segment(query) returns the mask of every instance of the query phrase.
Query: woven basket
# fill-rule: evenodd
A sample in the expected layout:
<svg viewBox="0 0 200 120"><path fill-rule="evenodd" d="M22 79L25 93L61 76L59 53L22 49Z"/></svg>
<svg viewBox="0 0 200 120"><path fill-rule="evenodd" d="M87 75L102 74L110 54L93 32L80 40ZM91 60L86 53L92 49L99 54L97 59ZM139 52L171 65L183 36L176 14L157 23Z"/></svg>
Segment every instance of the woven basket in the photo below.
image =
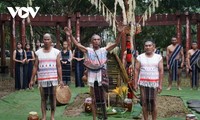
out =
<svg viewBox="0 0 200 120"><path fill-rule="evenodd" d="M71 97L71 92L68 86L63 86L63 88L60 87L62 86L58 86L56 89L56 95L57 105L66 104L70 101Z"/></svg>

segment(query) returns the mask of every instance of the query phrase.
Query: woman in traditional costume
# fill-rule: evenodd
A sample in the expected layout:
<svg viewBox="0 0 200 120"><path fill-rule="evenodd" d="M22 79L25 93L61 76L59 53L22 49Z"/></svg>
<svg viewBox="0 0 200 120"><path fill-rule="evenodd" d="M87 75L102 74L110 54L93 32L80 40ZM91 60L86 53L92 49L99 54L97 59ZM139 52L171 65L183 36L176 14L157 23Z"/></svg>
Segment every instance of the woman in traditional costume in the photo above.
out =
<svg viewBox="0 0 200 120"><path fill-rule="evenodd" d="M15 62L15 88L16 90L25 89L27 88L27 84L25 80L25 71L24 66L26 59L26 54L25 50L22 49L22 44L19 42L17 42L17 48L18 49L14 50L13 55L13 59Z"/></svg>
<svg viewBox="0 0 200 120"><path fill-rule="evenodd" d="M33 51L31 49L30 44L26 44L25 47L27 59L26 60L25 68L26 76L27 86L26 86L28 89L29 85L31 79L33 66L33 61L35 60L35 56Z"/></svg>
<svg viewBox="0 0 200 120"><path fill-rule="evenodd" d="M70 49L68 47L68 43L69 42L65 41L63 43L63 49L61 51L61 58L62 72L63 82L67 85L69 85L71 80L71 67L72 53Z"/></svg>

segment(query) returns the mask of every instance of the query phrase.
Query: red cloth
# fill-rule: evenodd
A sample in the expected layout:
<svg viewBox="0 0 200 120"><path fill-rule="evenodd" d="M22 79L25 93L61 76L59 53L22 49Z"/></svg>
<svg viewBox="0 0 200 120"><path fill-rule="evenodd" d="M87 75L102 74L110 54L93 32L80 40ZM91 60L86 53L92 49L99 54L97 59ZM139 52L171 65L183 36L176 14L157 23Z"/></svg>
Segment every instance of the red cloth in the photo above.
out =
<svg viewBox="0 0 200 120"><path fill-rule="evenodd" d="M126 48L129 49L131 48L131 44L130 41L126 41Z"/></svg>
<svg viewBox="0 0 200 120"><path fill-rule="evenodd" d="M132 54L127 54L126 57L127 62L131 62Z"/></svg>

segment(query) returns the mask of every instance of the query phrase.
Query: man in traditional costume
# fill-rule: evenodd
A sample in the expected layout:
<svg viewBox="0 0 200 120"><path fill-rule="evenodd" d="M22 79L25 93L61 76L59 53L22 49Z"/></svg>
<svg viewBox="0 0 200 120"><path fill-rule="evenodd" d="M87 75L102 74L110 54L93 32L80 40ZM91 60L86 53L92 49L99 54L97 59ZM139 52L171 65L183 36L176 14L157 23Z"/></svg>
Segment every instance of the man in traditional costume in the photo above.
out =
<svg viewBox="0 0 200 120"><path fill-rule="evenodd" d="M135 68L134 80L135 80L134 88L137 92L138 86L138 84L140 88L141 100L142 108L144 120L148 120L148 115L151 114L152 114L152 120L156 120L157 116L156 99L157 93L160 93L162 90L163 71L163 59L161 55L154 53L154 43L151 41L146 41L144 47L145 53L140 54L137 58Z"/></svg>
<svg viewBox="0 0 200 120"><path fill-rule="evenodd" d="M120 41L120 39L122 32L123 28L120 29L120 26L118 30L120 32L117 37L115 41L115 43L113 43L105 47L100 47L101 43L101 39L99 35L95 34L91 37L92 48L90 47L86 47L82 45L73 37L71 29L70 29L66 27L65 28L66 35L70 36L70 38L75 45L86 55L86 60L88 64L85 66L88 67L88 84L90 87L90 91L92 98L92 106L93 120L96 120L96 107L98 107L98 104L101 104L102 109L106 110L105 109L106 105L105 102L105 92L106 92L102 85L102 68L106 68L107 57L107 53L116 47ZM101 95L100 95L104 100L99 100L104 103L97 103L99 96L95 94L95 83L97 83L99 87L98 88ZM107 120L107 115L102 111L103 116L102 120Z"/></svg>
<svg viewBox="0 0 200 120"><path fill-rule="evenodd" d="M171 46L170 44L167 48L167 53L166 57L167 63L167 67L169 71L169 75L168 80L169 84L167 90L171 90L172 85L172 81L174 80L177 81L177 86L178 88L176 89L181 90L181 83L180 76L182 67L183 69L184 62L184 58L183 47L180 45L179 45L177 40L176 37L172 37L171 42Z"/></svg>
<svg viewBox="0 0 200 120"><path fill-rule="evenodd" d="M197 88L198 90L199 84L199 71L200 71L197 65L197 63L200 58L200 50L198 50L198 47L197 42L192 42L192 49L188 50L187 55L187 66L186 66L188 71L190 72L191 84L191 88Z"/></svg>
<svg viewBox="0 0 200 120"><path fill-rule="evenodd" d="M46 33L43 37L44 47L40 49L39 49L35 52L36 56L35 62L30 83L29 82L29 86L31 89L34 83L34 78L37 72L38 87L39 86L41 98L41 104L42 116L42 120L46 120L46 111L48 108L49 110L48 105L50 105L51 113L51 120L54 120L54 116L56 107L56 87L58 84L58 80L60 83L61 87L63 86L62 75L62 69L60 61L60 52L59 50L52 47L52 38L50 34Z"/></svg>

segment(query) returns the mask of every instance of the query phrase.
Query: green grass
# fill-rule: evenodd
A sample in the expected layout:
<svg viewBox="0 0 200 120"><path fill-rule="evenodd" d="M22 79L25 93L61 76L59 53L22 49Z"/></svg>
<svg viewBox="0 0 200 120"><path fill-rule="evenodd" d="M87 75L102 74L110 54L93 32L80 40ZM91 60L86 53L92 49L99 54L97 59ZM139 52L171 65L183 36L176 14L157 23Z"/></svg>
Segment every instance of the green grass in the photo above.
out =
<svg viewBox="0 0 200 120"><path fill-rule="evenodd" d="M26 120L30 111L34 111L38 112L38 113L41 118L40 104L40 97L39 92L37 88L33 89L35 90L25 90L17 91L8 95L3 97L0 101L0 120ZM199 94L200 96L200 91L192 90L187 86L185 86L182 91L179 91L174 87L169 91L166 90L166 87L163 88L163 92L159 95L165 95L178 96L182 98L186 106L186 101L190 99L200 99ZM82 113L80 116L74 117L69 117L62 114L67 106L67 105L63 105L65 106L57 106L56 110L55 119L58 120L91 120L93 116ZM89 87L81 88L75 88L73 83L70 87L72 94L72 99L71 99L69 104L73 102L73 99L76 95L80 93L84 93L89 91ZM181 118L158 118L158 120L185 120L185 117ZM128 120L128 118L116 118L112 116L109 116L109 120L120 120L125 119L123 120ZM50 117L50 113L48 110L47 115L47 119L51 118ZM195 113L198 118L200 118L200 115Z"/></svg>

